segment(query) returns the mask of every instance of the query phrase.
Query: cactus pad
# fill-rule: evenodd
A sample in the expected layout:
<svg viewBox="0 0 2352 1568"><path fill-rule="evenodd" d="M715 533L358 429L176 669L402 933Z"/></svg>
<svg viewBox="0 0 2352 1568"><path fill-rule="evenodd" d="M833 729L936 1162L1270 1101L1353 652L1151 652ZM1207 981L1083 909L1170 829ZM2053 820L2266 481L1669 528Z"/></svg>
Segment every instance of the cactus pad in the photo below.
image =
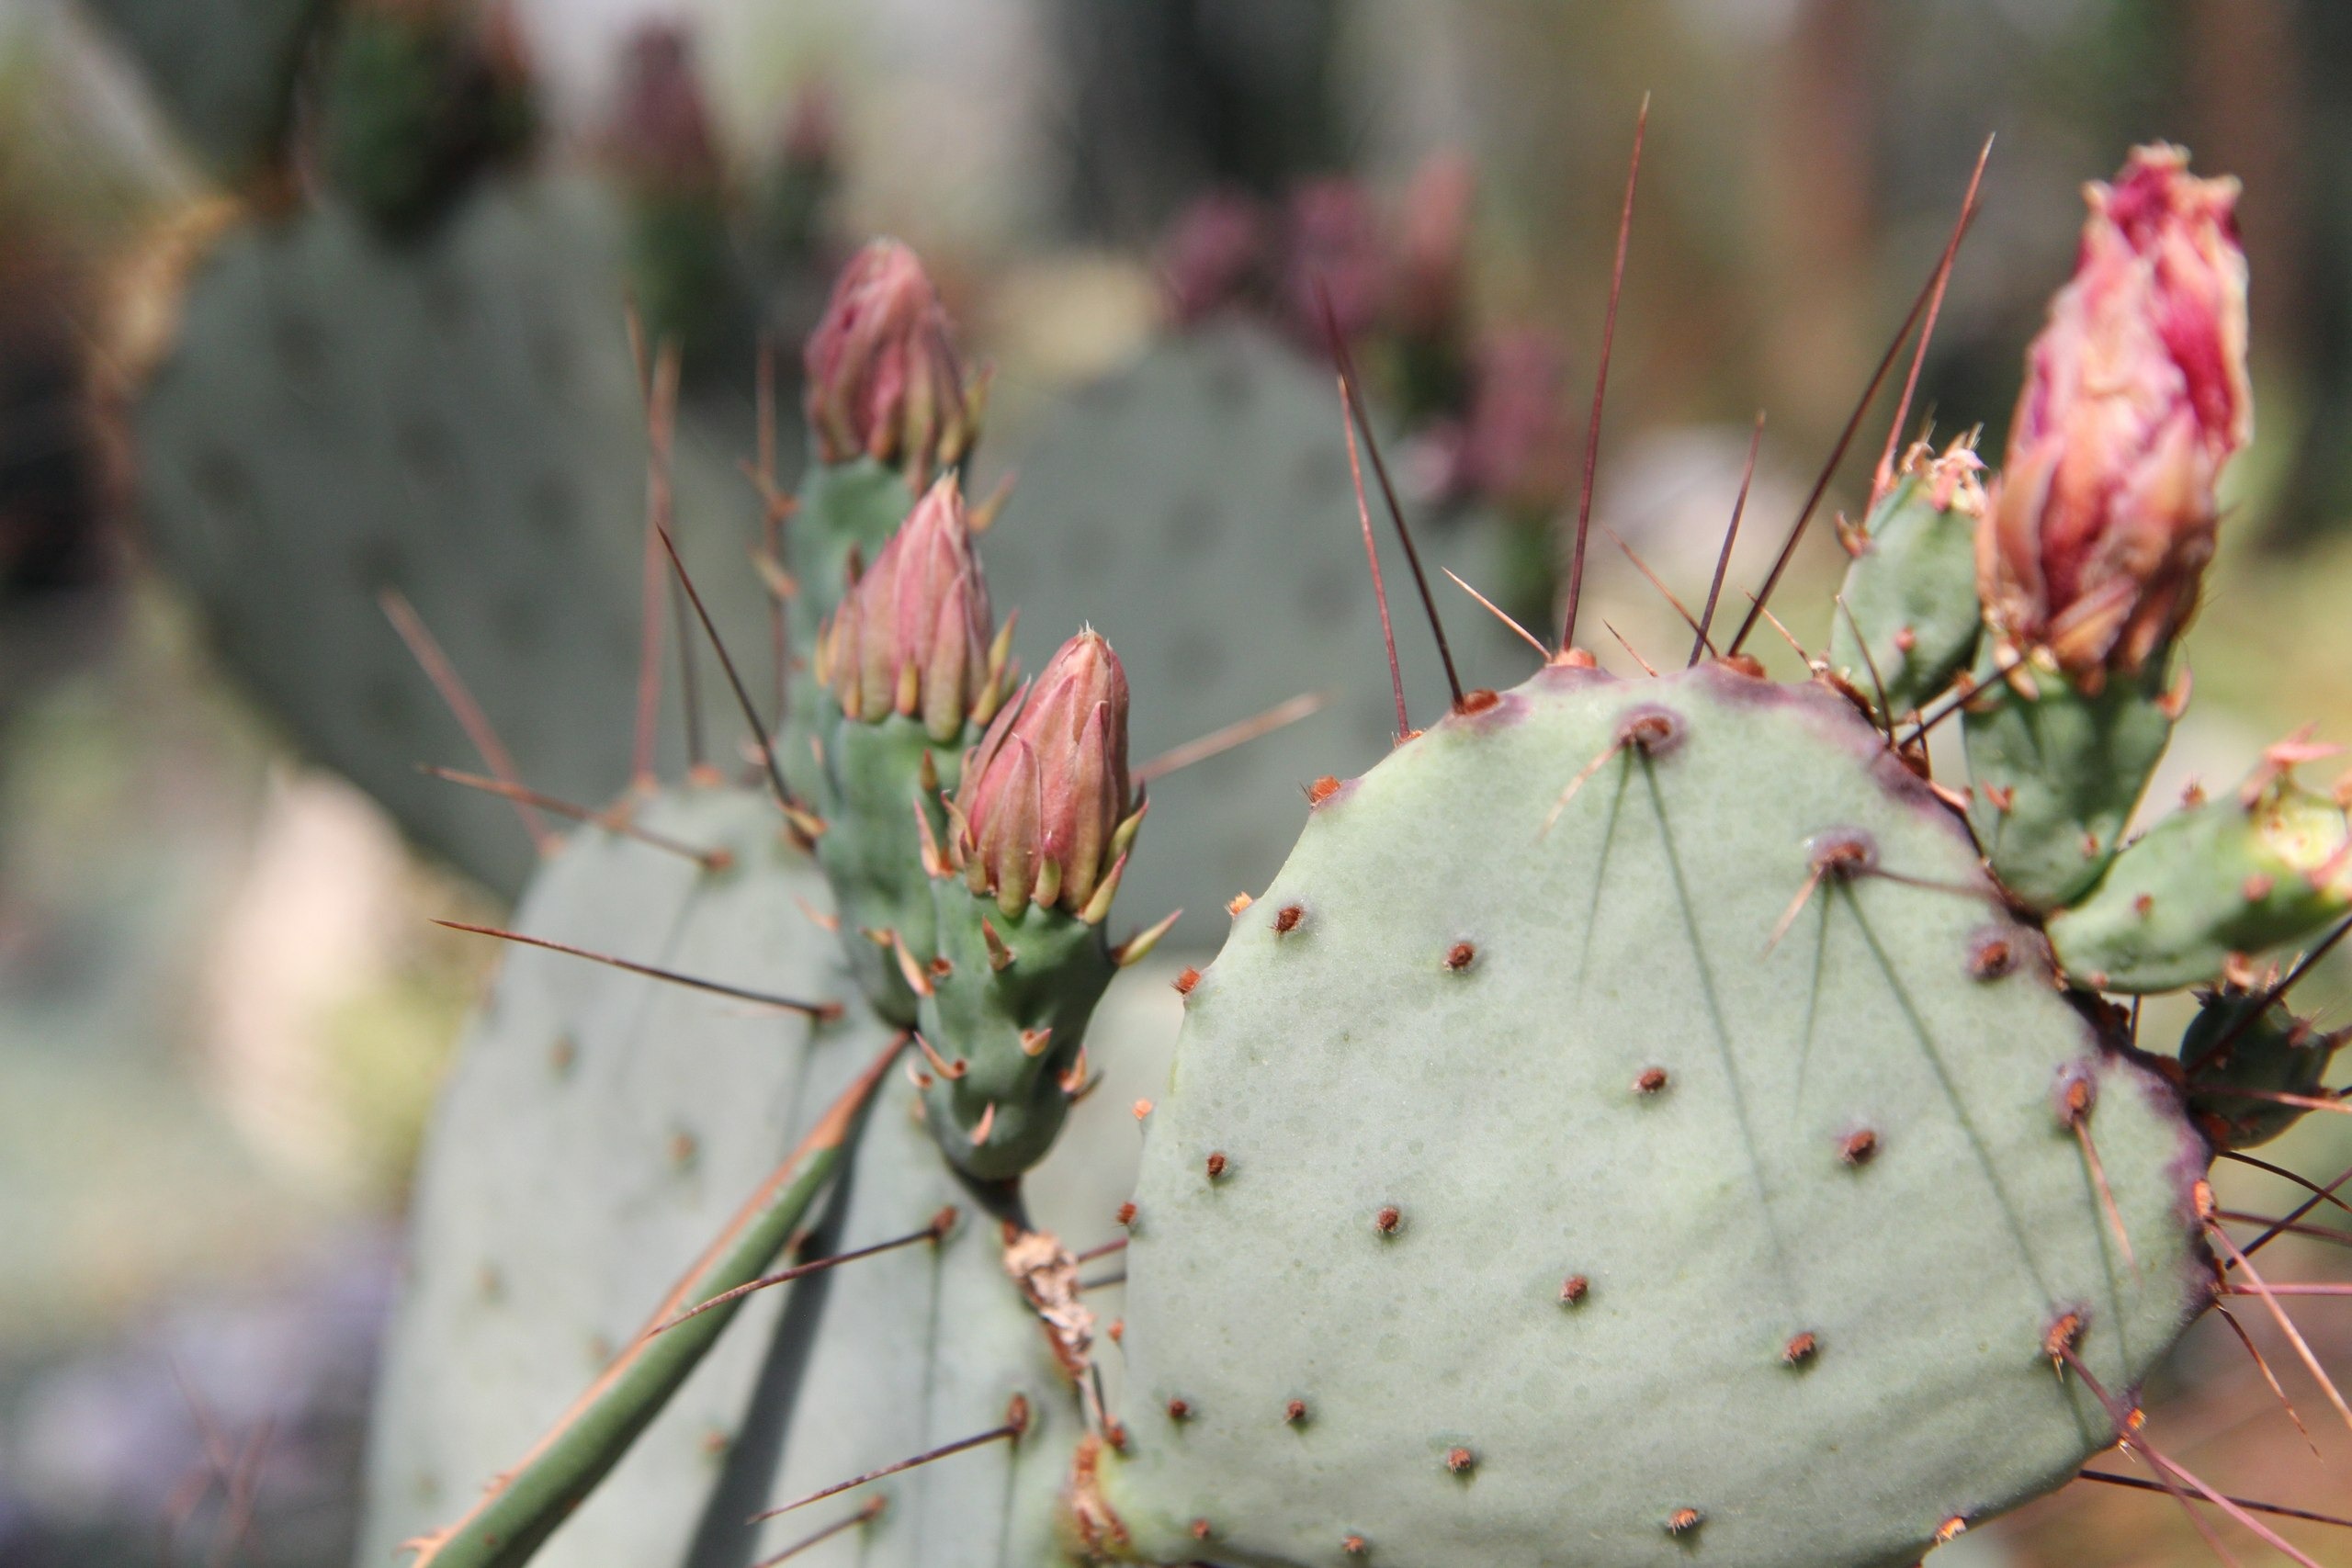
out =
<svg viewBox="0 0 2352 1568"><path fill-rule="evenodd" d="M2209 1283L2188 1192L2207 1156L2165 1082L2100 1034L2053 986L2035 939L2003 916L1960 825L1835 696L1713 668L1645 682L1560 667L1439 724L1317 805L1296 851L1192 989L1169 1092L1150 1115L1127 1262L1125 1451L1098 1472L1107 1545L1146 1561L1551 1564L1905 1565L1942 1533L2056 1486L2114 1436L2107 1411L2049 1353L2054 1329L2108 1389L2127 1395L2205 1303ZM2127 1264L2067 1116L2084 1111L2136 1261Z"/></svg>
<svg viewBox="0 0 2352 1568"><path fill-rule="evenodd" d="M397 1542L449 1522L493 1475L513 1465L635 1331L676 1277L886 1038L857 1010L812 1034L808 1022L553 953L515 950L470 1029L443 1100L419 1183L406 1293L389 1348L370 1457L371 1515L359 1561L388 1561ZM801 913L796 895L821 907L824 885L801 854L785 845L773 805L749 793L707 789L664 797L647 808L645 823L690 843L729 850L735 864L720 872L593 829L577 835L537 881L517 918L522 931L715 979L828 1000L853 995L833 940ZM617 1469L536 1561L558 1567L678 1561L746 1414L784 1292L753 1302Z"/></svg>
<svg viewBox="0 0 2352 1568"><path fill-rule="evenodd" d="M1035 445L1008 459L1020 479L1002 518L982 541L996 602L1021 605L1024 642L1092 624L1124 654L1134 693L1132 754L1139 762L1307 691L1334 697L1309 717L1153 786L1152 816L1122 886L1121 907L1140 921L1184 908L1170 944L1197 951L1215 946L1227 898L1262 886L1288 847L1289 809L1317 776L1367 765L1386 749L1396 720L1384 681L1380 629L1371 599L1333 374L1261 333L1231 324L1170 340L1126 369L1088 387ZM1467 524L1434 529L1421 522L1417 536L1465 680L1489 669L1524 670L1520 646L1439 573L1446 566L1488 591L1503 580L1499 532ZM1415 714L1433 712L1445 699L1406 574L1376 491L1372 501ZM1024 663L1035 670L1053 645L1030 641ZM985 495L992 480L985 475L967 489Z"/></svg>
<svg viewBox="0 0 2352 1568"><path fill-rule="evenodd" d="M356 781L427 845L503 893L519 889L532 857L505 805L417 774L420 761L475 766L474 752L377 607L381 589L402 591L467 679L534 787L593 801L627 783L640 600L644 423L623 329L616 217L594 186L568 179L491 181L415 243L388 244L352 209L326 206L285 223L237 229L203 262L183 307L178 342L147 385L135 413L143 525L161 560L201 602L225 657L314 756ZM741 445L680 430L675 479L680 545L723 626L756 631L765 619L758 585L741 563L757 507L731 465ZM703 708L733 718L706 657ZM747 662L759 644L740 632L734 639Z"/></svg>

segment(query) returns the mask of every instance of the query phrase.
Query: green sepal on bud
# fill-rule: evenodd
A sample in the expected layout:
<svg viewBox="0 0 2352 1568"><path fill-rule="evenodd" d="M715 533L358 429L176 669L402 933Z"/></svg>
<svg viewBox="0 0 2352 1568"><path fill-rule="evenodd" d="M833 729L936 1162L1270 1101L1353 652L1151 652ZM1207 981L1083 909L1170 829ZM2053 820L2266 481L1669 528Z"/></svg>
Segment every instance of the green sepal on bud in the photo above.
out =
<svg viewBox="0 0 2352 1568"><path fill-rule="evenodd" d="M2199 1010L2184 1033L2179 1052L2188 1110L2192 1119L2217 1149L2245 1149L2266 1143L2287 1132L2310 1108L2269 1096L2320 1097L2328 1067L2346 1035L2324 1032L2271 998L2267 990L2232 984L2201 998Z"/></svg>
<svg viewBox="0 0 2352 1568"><path fill-rule="evenodd" d="M2016 901L2041 912L2062 908L2089 890L2104 872L2166 745L2188 688L2167 691L2161 661L2086 691L2041 654L2027 654L1990 638L1975 674L1982 687L1962 710L1962 726L1973 795L1970 818L1989 865Z"/></svg>
<svg viewBox="0 0 2352 1568"><path fill-rule="evenodd" d="M2110 991L2147 993L2214 983L2248 968L2254 955L2311 937L2352 909L2352 829L2342 803L2296 784L2287 768L2308 751L2290 744L2274 750L2243 790L2176 812L2122 851L2090 897L2051 919L2047 929L2058 963L2078 982Z"/></svg>
<svg viewBox="0 0 2352 1568"><path fill-rule="evenodd" d="M1145 807L1131 795L1126 756L1128 695L1124 672L1108 643L1090 629L1066 642L1034 684L1008 702L964 763L946 849L933 857L937 958L920 981L921 1030L933 1054L924 1096L934 1135L952 1162L980 1179L1009 1179L1044 1156L1072 1100L1084 1089L1083 1030L1119 964L1139 954L1147 937L1121 951L1106 943L1102 929Z"/></svg>
<svg viewBox="0 0 2352 1568"><path fill-rule="evenodd" d="M1921 442L1906 455L1891 488L1872 504L1861 529L1847 531L1844 541L1851 554L1830 636L1829 662L1849 688L1884 705L1892 718L1908 716L1948 687L1973 658L1983 620L1976 583L1976 533L1985 511L1985 494L1977 476L1982 461L1963 437L1938 457Z"/></svg>

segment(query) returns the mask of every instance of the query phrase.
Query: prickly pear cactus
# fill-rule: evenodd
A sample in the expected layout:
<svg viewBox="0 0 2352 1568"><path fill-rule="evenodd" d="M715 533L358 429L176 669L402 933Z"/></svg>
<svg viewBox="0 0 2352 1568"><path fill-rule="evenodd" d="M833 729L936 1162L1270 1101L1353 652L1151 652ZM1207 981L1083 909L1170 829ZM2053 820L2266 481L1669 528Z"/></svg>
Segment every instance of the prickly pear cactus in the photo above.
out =
<svg viewBox="0 0 2352 1568"><path fill-rule="evenodd" d="M514 951L461 1047L420 1176L405 1299L387 1352L370 1461L370 1511L360 1561L385 1561L399 1543L445 1523L526 1450L640 1327L666 1287L887 1036L859 1011L831 1025L679 988L557 953ZM639 813L643 825L732 859L716 872L645 844L583 829L538 878L517 917L526 932L724 981L820 999L847 995L835 948L796 902L823 900L822 879L781 837L773 806L751 793L710 788L665 795ZM746 1420L782 1300L755 1298L726 1338L542 1560L550 1562L677 1562Z"/></svg>
<svg viewBox="0 0 2352 1568"><path fill-rule="evenodd" d="M419 761L471 762L473 751L378 606L382 590L403 592L481 700L533 787L594 800L627 782L642 595L645 420L616 298L617 221L601 192L582 181L492 181L422 238L390 243L352 210L328 205L280 224L243 226L222 240L191 281L175 344L154 371L134 412L142 523L153 550L206 609L223 655L315 757L359 782L422 841L501 891L519 890L532 856L506 806L417 773ZM681 429L674 480L681 547L725 625L757 628L765 615L760 588L741 563L756 507L732 463L740 446ZM724 697L701 654L706 713L716 723Z"/></svg>
<svg viewBox="0 0 2352 1568"><path fill-rule="evenodd" d="M1273 734L1198 765L1155 794L1150 831L1141 839L1121 897L1148 917L1180 907L1186 913L1170 941L1197 952L1218 941L1228 898L1263 886L1288 846L1287 808L1317 776L1367 766L1388 748L1396 718L1386 690L1362 677L1381 657L1332 373L1257 330L1230 322L1166 342L1128 369L1087 388L1037 443L1009 460L1019 479L1002 522L985 537L991 584L1002 603L1021 604L1029 636L1088 621L1123 651L1134 688L1137 762L1309 691L1329 694L1324 709ZM1493 532L1463 527L1419 536L1430 580L1465 668L1517 668L1507 634L1439 573L1443 565L1481 584L1497 581L1492 560L1501 548ZM1417 705L1442 703L1445 693L1408 607L1410 590L1376 491L1372 499Z"/></svg>
<svg viewBox="0 0 2352 1568"><path fill-rule="evenodd" d="M2109 1388L2132 1388L2211 1294L2190 1187L2206 1156L2167 1086L2054 990L2036 938L2006 916L1961 826L1839 699L1715 667L1632 683L1563 666L1438 725L1317 805L1296 852L1192 988L1169 1094L1151 1114L1128 1255L1126 1456L1103 1455L1097 1535L1141 1559L1337 1564L1368 1549L1381 1561L1671 1564L1693 1551L1745 1564L1905 1564L1959 1524L2054 1487L2117 1434L2082 1384L2054 1374L2053 1343L2072 1349ZM2105 1219L2075 1122L2098 1147L2132 1250Z"/></svg>

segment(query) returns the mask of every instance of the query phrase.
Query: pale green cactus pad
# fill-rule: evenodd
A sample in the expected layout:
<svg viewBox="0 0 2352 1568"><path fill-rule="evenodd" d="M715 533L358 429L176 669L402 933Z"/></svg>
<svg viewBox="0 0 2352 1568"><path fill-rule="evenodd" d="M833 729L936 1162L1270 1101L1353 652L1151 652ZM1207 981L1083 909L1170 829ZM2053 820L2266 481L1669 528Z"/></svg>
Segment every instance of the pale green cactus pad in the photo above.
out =
<svg viewBox="0 0 2352 1568"><path fill-rule="evenodd" d="M327 0L226 0L220 4L191 5L180 0L87 0L91 9L139 64L153 94L192 151L222 177L236 179L254 174L279 157L293 118L297 72L320 22L331 9Z"/></svg>
<svg viewBox="0 0 2352 1568"><path fill-rule="evenodd" d="M774 804L750 791L710 789L666 793L642 813L646 826L734 858L716 873L637 841L584 829L537 878L517 919L524 931L760 990L851 1002L848 1018L811 1030L803 1020L540 950L514 949L463 1044L420 1179L405 1293L382 1371L360 1562L390 1562L397 1543L450 1523L492 1477L514 1465L621 1346L725 1220L889 1036L858 1005L836 941L811 922L831 902L814 866L784 840ZM948 1238L865 1259L754 1297L653 1426L532 1562L561 1568L740 1567L887 1495L882 1516L808 1553L811 1564L1035 1568L1048 1558L1054 1508L1079 1427L1076 1396L1033 1312L1003 1268L1000 1221L949 1171L923 1125L914 1086L894 1070L804 1251L822 1257L918 1231L948 1203L962 1213ZM1001 1423L1012 1393L1028 1401L1029 1432L751 1528L752 1513ZM1052 1185L1092 1199L1047 1204L1102 1237L1133 1134L1071 1164Z"/></svg>
<svg viewBox="0 0 2352 1568"><path fill-rule="evenodd" d="M176 341L135 409L142 525L164 566L199 600L226 659L312 755L358 782L423 842L503 893L518 891L532 858L506 805L418 774L419 761L481 765L377 604L381 589L403 592L482 703L532 786L581 799L601 800L628 783L641 595L645 423L624 332L616 216L598 188L582 180L492 180L419 241L388 244L350 210L326 206L281 224L245 224L224 238L193 277ZM757 504L733 465L749 434L695 422L681 427L674 471L680 544L763 701L774 681L762 661L765 607L743 553L756 536ZM703 711L736 722L707 652L700 649ZM676 681L668 674L667 757L678 753Z"/></svg>
<svg viewBox="0 0 2352 1568"><path fill-rule="evenodd" d="M512 1466L639 1328L666 1290L888 1036L858 1011L814 1032L803 1018L675 987L561 954L517 948L464 1039L420 1175L404 1296L387 1352L370 1453L369 1514L358 1562L387 1562L398 1542L451 1522L492 1477ZM774 805L751 793L707 789L664 796L643 813L643 822L688 843L729 851L735 864L717 873L641 843L584 829L540 875L516 918L523 931L703 976L815 1000L854 997L835 943L795 902L823 908L822 878L783 838ZM536 1560L557 1568L679 1562L747 1418L785 1292L753 1301L626 1459Z"/></svg>
<svg viewBox="0 0 2352 1568"><path fill-rule="evenodd" d="M1474 713L1449 717L1316 806L1296 851L1193 989L1169 1089L1150 1115L1127 1264L1125 1458L1105 1457L1101 1498L1125 1524L1126 1554L1155 1562L1557 1565L1737 1563L1743 1568L1891 1568L1914 1562L1939 1533L2052 1489L2114 1437L2109 1416L2047 1348L2074 1314L2082 1364L2122 1399L2199 1312L2211 1285L2189 1192L2208 1156L2163 1080L2099 1036L2053 985L2035 938L2003 916L1961 825L1837 697L1711 667L1647 682L1555 667ZM2132 1249L2127 1263L2064 1107L2076 1090Z"/></svg>

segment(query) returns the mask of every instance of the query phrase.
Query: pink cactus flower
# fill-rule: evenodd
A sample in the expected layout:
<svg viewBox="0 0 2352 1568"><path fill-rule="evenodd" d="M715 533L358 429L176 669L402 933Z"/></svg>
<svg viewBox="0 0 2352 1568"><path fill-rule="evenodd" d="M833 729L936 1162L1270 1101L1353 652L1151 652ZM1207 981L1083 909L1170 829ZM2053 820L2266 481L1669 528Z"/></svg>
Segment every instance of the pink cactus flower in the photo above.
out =
<svg viewBox="0 0 2352 1568"><path fill-rule="evenodd" d="M1980 586L1994 630L2021 646L2046 649L2064 671L2096 683L2108 670L2137 671L2160 651L2193 612L2215 534L2218 475L2253 433L2246 366L2246 266L2233 219L2238 182L2191 176L2185 151L2157 144L2134 150L2114 185L2092 184L2075 275L2052 300L2047 323L2029 352L2028 373L1978 549Z"/></svg>
<svg viewBox="0 0 2352 1568"><path fill-rule="evenodd" d="M1216 314L1247 303L1262 286L1272 241L1268 218L1261 205L1245 195L1226 191L1208 194L1193 202L1173 223L1161 248L1160 265L1172 322L1186 328Z"/></svg>

